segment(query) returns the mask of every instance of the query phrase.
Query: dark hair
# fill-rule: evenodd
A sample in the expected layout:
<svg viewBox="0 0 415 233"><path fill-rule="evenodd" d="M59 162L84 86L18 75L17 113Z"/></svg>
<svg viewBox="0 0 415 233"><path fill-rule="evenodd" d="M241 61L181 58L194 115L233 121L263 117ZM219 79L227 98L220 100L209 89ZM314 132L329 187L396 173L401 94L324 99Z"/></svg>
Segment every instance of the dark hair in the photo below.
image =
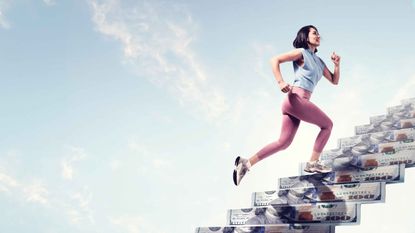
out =
<svg viewBox="0 0 415 233"><path fill-rule="evenodd" d="M293 46L296 48L302 48L307 49L309 48L308 43L308 36L310 29L311 28L316 29L314 30L318 31L316 27L312 25L308 25L301 28L297 33L297 35L293 42ZM314 51L317 52L317 49Z"/></svg>

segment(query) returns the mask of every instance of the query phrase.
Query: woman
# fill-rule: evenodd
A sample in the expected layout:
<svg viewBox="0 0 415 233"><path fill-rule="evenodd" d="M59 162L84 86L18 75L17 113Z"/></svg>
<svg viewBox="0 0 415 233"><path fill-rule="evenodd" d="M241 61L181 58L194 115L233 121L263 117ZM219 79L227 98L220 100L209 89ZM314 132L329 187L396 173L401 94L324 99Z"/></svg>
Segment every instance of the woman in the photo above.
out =
<svg viewBox="0 0 415 233"><path fill-rule="evenodd" d="M253 165L272 154L285 149L290 145L302 120L319 126L321 130L316 139L311 157L304 170L308 172L318 172L323 173L332 171L327 167L320 163L319 158L322 151L329 138L333 124L329 117L315 105L309 101L314 88L319 80L323 76L334 85L338 85L340 74L340 57L333 52L331 59L334 64L334 71L333 73L327 68L325 64L316 54L317 48L320 44L320 36L316 27L309 25L299 30L293 44L296 49L272 58L271 62L274 75L282 92L288 93L282 104L282 124L280 138L276 141L266 146L250 158L245 159L238 156L235 161L236 168L233 173L233 178L235 185L239 185L240 181ZM292 60L295 74L295 79L292 86L286 83L283 79L280 70L280 64Z"/></svg>

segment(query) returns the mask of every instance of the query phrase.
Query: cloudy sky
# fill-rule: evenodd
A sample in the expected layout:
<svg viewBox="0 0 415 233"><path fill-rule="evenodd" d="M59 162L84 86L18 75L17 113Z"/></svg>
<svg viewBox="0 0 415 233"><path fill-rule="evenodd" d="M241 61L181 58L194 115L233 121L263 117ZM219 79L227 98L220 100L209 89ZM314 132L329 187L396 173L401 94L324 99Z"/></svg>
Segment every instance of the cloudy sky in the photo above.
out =
<svg viewBox="0 0 415 233"><path fill-rule="evenodd" d="M334 86L322 79L311 98L333 119L334 127L327 149L335 148L339 137L353 136L355 125L368 123L370 116L384 114L388 106L398 105L402 98L414 97L415 81L413 39L415 35L415 0L322 1L224 1L59 0L0 0L0 130L0 233L71 233L77 232L118 233L173 233L192 232L198 226L225 225L226 209L249 207L252 192L276 189L278 177L298 175L298 165L309 158L318 128L302 123L291 148L267 159L255 166L239 187L234 187L231 176L235 155L249 156L278 137L280 126L280 104L284 97L275 83L269 63L272 56L292 49L292 40L300 27L310 24L316 25L323 38L318 54L331 69L330 54L334 51L342 57L340 85ZM415 170L407 169L406 183L387 186L386 204L363 205L361 226L337 227L337 232L385 232L415 233L412 215L415 206L410 191L415 189ZM292 64L282 64L282 73L286 81L292 82Z"/></svg>

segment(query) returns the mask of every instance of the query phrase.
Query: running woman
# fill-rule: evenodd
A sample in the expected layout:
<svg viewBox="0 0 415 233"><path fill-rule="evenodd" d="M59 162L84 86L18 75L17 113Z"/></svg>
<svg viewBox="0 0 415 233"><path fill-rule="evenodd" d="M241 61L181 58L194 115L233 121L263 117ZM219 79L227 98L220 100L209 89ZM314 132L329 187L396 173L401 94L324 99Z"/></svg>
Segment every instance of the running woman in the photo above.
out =
<svg viewBox="0 0 415 233"><path fill-rule="evenodd" d="M319 80L323 76L334 85L338 84L340 76L340 57L334 51L331 56L331 59L334 64L334 71L333 73L328 69L323 61L316 55L320 42L320 35L316 27L309 25L301 28L298 32L293 44L296 49L286 53L276 56L271 59L272 70L281 91L287 94L282 104L282 124L280 136L278 140L269 144L248 159L243 158L238 156L235 161L235 168L233 174L233 180L235 185L239 185L244 176L256 163L277 152L285 149L290 145L293 140L301 121L317 125L321 129L315 141L311 157L304 170L307 172L317 172L322 173L331 172L330 168L322 164L319 160L320 155L330 136L333 124L330 118L314 104L310 100L311 95ZM287 84L283 79L280 70L280 64L292 60L295 77L293 85Z"/></svg>

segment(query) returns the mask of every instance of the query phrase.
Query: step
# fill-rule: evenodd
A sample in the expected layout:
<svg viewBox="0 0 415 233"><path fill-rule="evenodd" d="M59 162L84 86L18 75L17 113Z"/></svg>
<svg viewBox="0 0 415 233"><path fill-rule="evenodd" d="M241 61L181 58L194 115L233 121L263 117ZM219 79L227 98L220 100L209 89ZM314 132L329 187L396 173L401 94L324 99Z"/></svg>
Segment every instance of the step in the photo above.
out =
<svg viewBox="0 0 415 233"><path fill-rule="evenodd" d="M352 166L364 169L377 167L394 165L399 164L404 164L406 168L415 167L415 150L413 149L411 150L404 150L396 152L387 153L369 154L364 155L339 158L334 159L331 163L326 163L334 170L343 170L347 169Z"/></svg>
<svg viewBox="0 0 415 233"><path fill-rule="evenodd" d="M395 165L404 164L406 168L410 168L415 166L415 143L412 143L413 148L409 150L398 150L398 152L394 152L394 151L387 153L368 154L356 156L340 156L331 160L322 161L322 163L328 166L334 171L338 171L349 170L358 168L363 169L375 168L377 167ZM312 173L305 172L304 169L306 166L306 162L300 163L300 174L303 175L311 174Z"/></svg>
<svg viewBox="0 0 415 233"><path fill-rule="evenodd" d="M288 223L303 224L323 224L340 225L359 224L360 220L360 204L340 202L336 203L311 203L287 206L277 205L273 206L249 208L243 209L234 209L228 210L228 215L227 224L232 225L264 225Z"/></svg>
<svg viewBox="0 0 415 233"><path fill-rule="evenodd" d="M384 131L408 128L413 128L415 125L415 118L412 118L408 119L400 119L396 121L384 121L377 123L373 123L364 125L360 125L355 127L355 134L358 135Z"/></svg>
<svg viewBox="0 0 415 233"><path fill-rule="evenodd" d="M370 123L373 123L378 124L385 121L394 122L401 119L406 119L415 118L415 109L413 104L408 104L410 105L401 105L390 108L387 114L378 115L370 117Z"/></svg>
<svg viewBox="0 0 415 233"><path fill-rule="evenodd" d="M324 185L334 184L349 183L371 183L375 182L398 183L402 183L404 180L404 175L405 167L404 163L399 165L395 165L378 167L369 169L363 169L352 167L348 168L351 170L336 171L327 173L304 174L300 176L287 177L279 179L279 190L288 189L300 186L307 187L314 187ZM305 173L302 169L300 173Z"/></svg>
<svg viewBox="0 0 415 233"><path fill-rule="evenodd" d="M401 100L401 104L403 105L407 104L411 104L414 103L415 105L415 97L410 97L412 98L406 98Z"/></svg>
<svg viewBox="0 0 415 233"><path fill-rule="evenodd" d="M353 155L359 155L371 153L375 153L395 151L413 149L415 148L414 144L415 138L415 130L413 127L408 129L404 129L387 131L383 132L364 134L346 138L340 138L338 141L338 148L334 149L328 150L323 151L319 159L323 161L327 160L331 160L335 158Z"/></svg>
<svg viewBox="0 0 415 233"><path fill-rule="evenodd" d="M341 148L344 154L348 152L349 154L356 155L370 153L387 152L385 146L381 145L405 143L410 143L415 141L415 128L409 128L407 129L393 130L374 133L365 134L346 138L340 138L338 141L338 148ZM322 159L330 159L330 157L325 157Z"/></svg>
<svg viewBox="0 0 415 233"><path fill-rule="evenodd" d="M365 134L371 132L381 132L387 130L394 129L411 128L415 126L415 105L414 98L410 99L406 99L401 101L402 104L400 105L387 108L387 114L375 116L370 117L370 124L358 126L355 127L355 135Z"/></svg>
<svg viewBox="0 0 415 233"><path fill-rule="evenodd" d="M335 226L329 225L319 224L309 225L287 224L277 224L279 225L261 226L236 226L214 227L202 227L196 228L195 233L335 233Z"/></svg>
<svg viewBox="0 0 415 233"><path fill-rule="evenodd" d="M410 99L405 99L401 100L401 105L394 106L390 107L387 108L387 113L390 114L397 112L407 111L411 111L415 109L415 98L408 98Z"/></svg>
<svg viewBox="0 0 415 233"><path fill-rule="evenodd" d="M367 183L345 184L326 185L322 186L304 188L300 186L295 188L275 191L256 192L252 194L252 207L258 207L281 204L284 205L289 205L307 203L330 202L346 202L362 204L371 203L383 203L385 200L385 182L381 182L377 183Z"/></svg>

